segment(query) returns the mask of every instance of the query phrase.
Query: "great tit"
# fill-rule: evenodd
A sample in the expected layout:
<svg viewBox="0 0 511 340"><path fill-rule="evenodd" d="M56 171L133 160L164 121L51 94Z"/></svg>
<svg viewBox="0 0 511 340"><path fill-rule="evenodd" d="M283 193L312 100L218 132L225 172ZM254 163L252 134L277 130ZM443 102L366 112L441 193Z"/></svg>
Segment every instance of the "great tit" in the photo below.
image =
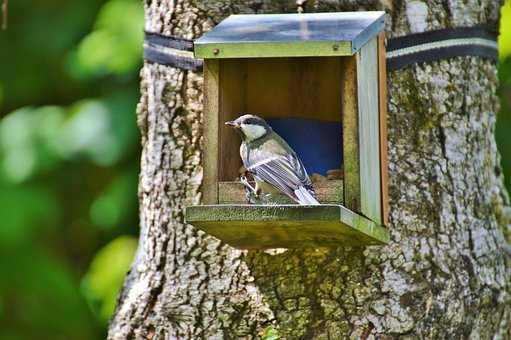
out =
<svg viewBox="0 0 511 340"><path fill-rule="evenodd" d="M257 197L262 193L271 193L277 191L283 193L299 204L304 205L319 205L310 179L302 162L290 146L276 133L272 129L265 120L255 115L245 114L232 121L225 122L225 124L232 127L240 134L242 141L240 149L240 156L245 167L254 177L256 184L256 188L251 188ZM245 185L250 185L246 181Z"/></svg>

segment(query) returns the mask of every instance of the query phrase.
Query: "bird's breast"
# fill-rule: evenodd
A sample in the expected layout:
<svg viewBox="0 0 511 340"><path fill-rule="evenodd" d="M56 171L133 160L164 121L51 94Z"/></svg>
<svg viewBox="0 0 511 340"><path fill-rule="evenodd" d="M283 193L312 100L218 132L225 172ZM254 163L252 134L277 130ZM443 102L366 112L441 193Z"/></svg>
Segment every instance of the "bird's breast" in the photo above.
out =
<svg viewBox="0 0 511 340"><path fill-rule="evenodd" d="M247 147L245 143L242 143L240 147L240 156L245 167L247 167L248 152Z"/></svg>

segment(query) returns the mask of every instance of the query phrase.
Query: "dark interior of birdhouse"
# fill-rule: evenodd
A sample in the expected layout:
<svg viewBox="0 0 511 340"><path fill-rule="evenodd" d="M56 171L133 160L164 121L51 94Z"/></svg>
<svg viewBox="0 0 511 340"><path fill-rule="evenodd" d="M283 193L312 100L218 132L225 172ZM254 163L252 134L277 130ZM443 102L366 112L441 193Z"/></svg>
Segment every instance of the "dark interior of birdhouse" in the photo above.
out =
<svg viewBox="0 0 511 340"><path fill-rule="evenodd" d="M220 61L219 80L219 169L219 203L243 203L244 195L241 187L235 183L239 178L242 163L239 154L240 138L234 130L224 125L225 121L236 119L241 113L249 113L258 115L265 119L276 132L284 138L300 157L313 181L319 200L323 203L343 203L342 128L342 80L348 57L297 57L285 58L224 59Z"/></svg>

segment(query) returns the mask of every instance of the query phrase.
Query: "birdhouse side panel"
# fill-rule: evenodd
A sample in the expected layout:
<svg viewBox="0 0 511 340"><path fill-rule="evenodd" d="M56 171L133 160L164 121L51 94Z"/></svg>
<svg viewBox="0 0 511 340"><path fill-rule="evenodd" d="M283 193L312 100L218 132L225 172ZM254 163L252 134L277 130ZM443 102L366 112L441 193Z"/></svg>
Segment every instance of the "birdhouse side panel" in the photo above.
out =
<svg viewBox="0 0 511 340"><path fill-rule="evenodd" d="M219 126L218 122L219 108L219 83L220 79L219 64L219 60L205 60L203 68L204 76L204 94L203 125L203 143L202 164L203 168L202 197L203 204L218 204L218 176L219 164L218 160L219 148Z"/></svg>
<svg viewBox="0 0 511 340"><path fill-rule="evenodd" d="M380 128L380 147L381 193L382 221L383 225L387 226L390 207L389 208L388 181L388 155L387 124L387 84L386 61L385 32L380 32L378 39L378 54L379 64L378 68L379 74L379 106Z"/></svg>
<svg viewBox="0 0 511 340"><path fill-rule="evenodd" d="M357 55L357 67L359 130L360 186L360 212L379 224L382 222L381 216L380 149L379 131L380 129L379 108L378 101L379 94L378 61L378 46L376 37L366 44Z"/></svg>
<svg viewBox="0 0 511 340"><path fill-rule="evenodd" d="M357 80L357 63L356 56L348 57L343 65L343 69L341 81L342 87L342 98L341 102L342 108L342 121L343 155L344 181L344 205L353 211L360 212L360 190L359 129L359 120L357 95L358 91Z"/></svg>

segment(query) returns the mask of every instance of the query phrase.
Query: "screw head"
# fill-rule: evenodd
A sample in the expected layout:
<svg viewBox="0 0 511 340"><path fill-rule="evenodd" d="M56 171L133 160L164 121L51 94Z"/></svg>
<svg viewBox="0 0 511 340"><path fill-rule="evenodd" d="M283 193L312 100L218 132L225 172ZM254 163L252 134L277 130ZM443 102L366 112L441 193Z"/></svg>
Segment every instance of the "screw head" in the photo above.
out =
<svg viewBox="0 0 511 340"><path fill-rule="evenodd" d="M338 51L339 49L339 45L338 44L334 44L332 47L334 51Z"/></svg>
<svg viewBox="0 0 511 340"><path fill-rule="evenodd" d="M216 49L213 49L213 53L214 55L218 55L220 51L218 48L214 48Z"/></svg>

